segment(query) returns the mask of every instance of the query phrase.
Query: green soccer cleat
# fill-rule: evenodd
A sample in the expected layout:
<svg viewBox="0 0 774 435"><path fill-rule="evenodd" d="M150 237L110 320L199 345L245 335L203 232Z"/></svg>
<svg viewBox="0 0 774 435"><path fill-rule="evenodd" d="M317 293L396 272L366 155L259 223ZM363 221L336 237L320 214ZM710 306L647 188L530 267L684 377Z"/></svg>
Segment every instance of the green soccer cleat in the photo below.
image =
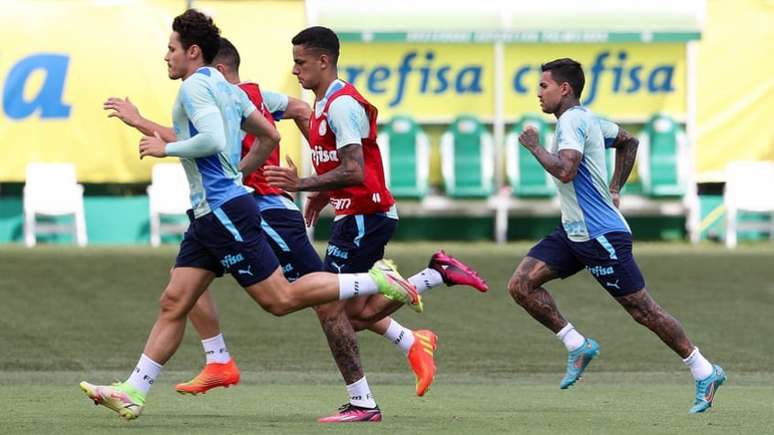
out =
<svg viewBox="0 0 774 435"><path fill-rule="evenodd" d="M696 394L694 404L688 413L702 413L711 407L713 403L715 394L717 390L727 379L726 375L723 369L717 365L713 365L713 373L705 379L696 382Z"/></svg>
<svg viewBox="0 0 774 435"><path fill-rule="evenodd" d="M95 385L85 382L80 382L80 389L93 401L95 405L102 405L118 413L119 416L127 420L132 420L138 418L142 411L145 401L145 397L133 387L125 383L118 383L108 386L101 386Z"/></svg>
<svg viewBox="0 0 774 435"><path fill-rule="evenodd" d="M394 263L391 260L383 259L376 262L373 267L369 270L369 274L377 284L379 293L383 294L388 299L410 305L416 312L421 313L423 308L421 297L417 292L415 287L407 280L400 275Z"/></svg>
<svg viewBox="0 0 774 435"><path fill-rule="evenodd" d="M599 345L594 339L586 338L582 346L574 351L569 352L567 363L566 373L560 384L560 389L566 389L573 385L580 379L583 372L590 362L599 355Z"/></svg>

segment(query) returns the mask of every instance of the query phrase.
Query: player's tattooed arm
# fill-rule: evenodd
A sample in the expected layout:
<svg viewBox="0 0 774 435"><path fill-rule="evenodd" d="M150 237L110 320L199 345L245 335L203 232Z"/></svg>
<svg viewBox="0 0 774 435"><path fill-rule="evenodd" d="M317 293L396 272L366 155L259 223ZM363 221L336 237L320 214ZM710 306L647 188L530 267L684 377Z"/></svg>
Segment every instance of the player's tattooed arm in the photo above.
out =
<svg viewBox="0 0 774 435"><path fill-rule="evenodd" d="M564 183L568 183L574 179L577 173L578 166L582 158L582 153L576 150L566 149L560 150L558 154L552 154L539 144L537 131L532 127L526 127L519 137L520 143L524 146L535 156L538 161L550 174Z"/></svg>
<svg viewBox="0 0 774 435"><path fill-rule="evenodd" d="M273 186L289 191L326 191L361 184L364 178L364 163L362 146L358 144L349 144L337 150L340 166L322 175L299 178L295 165L288 159L289 167L269 166L264 167L264 174L268 182Z"/></svg>
<svg viewBox="0 0 774 435"><path fill-rule="evenodd" d="M263 116L260 112L256 110L251 113L242 123L242 128L248 133L253 135L257 138L248 152L240 162L239 167L240 171L245 175L249 174L263 165L268 157L278 145L280 140L279 132Z"/></svg>
<svg viewBox="0 0 774 435"><path fill-rule="evenodd" d="M109 97L103 104L103 109L112 111L107 117L116 117L127 125L136 129L146 136L152 137L157 133L164 142L173 142L177 140L175 132L172 128L154 122L143 117L136 106L130 101L128 96L124 99L115 97Z"/></svg>
<svg viewBox="0 0 774 435"><path fill-rule="evenodd" d="M286 110L283 115L283 119L292 119L307 141L309 138L309 123L311 115L311 108L305 101L292 97L288 97L288 105Z"/></svg>
<svg viewBox="0 0 774 435"><path fill-rule="evenodd" d="M616 149L615 164L614 170L611 178L609 190L613 198L614 203L618 208L620 201L620 192L627 180L634 166L639 143L638 140L625 130L619 127L619 132L612 146Z"/></svg>
<svg viewBox="0 0 774 435"><path fill-rule="evenodd" d="M299 190L314 191L331 190L361 184L364 179L364 161L362 145L358 144L350 144L338 149L337 153L340 163L338 167L322 175L302 178L299 183Z"/></svg>

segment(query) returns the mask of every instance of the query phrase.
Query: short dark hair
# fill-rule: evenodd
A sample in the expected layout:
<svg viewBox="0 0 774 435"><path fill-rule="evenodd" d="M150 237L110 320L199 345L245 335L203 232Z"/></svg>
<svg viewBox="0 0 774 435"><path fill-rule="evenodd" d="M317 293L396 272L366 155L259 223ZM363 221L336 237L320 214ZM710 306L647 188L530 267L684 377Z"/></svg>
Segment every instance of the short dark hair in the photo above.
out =
<svg viewBox="0 0 774 435"><path fill-rule="evenodd" d="M205 63L210 64L217 53L220 45L220 31L211 18L200 12L194 9L189 9L175 18L172 25L172 29L179 34L180 40L184 49L188 49L191 45L196 45L201 49Z"/></svg>
<svg viewBox="0 0 774 435"><path fill-rule="evenodd" d="M335 32L328 28L320 26L313 26L303 30L293 37L292 42L293 45L302 45L306 49L310 49L317 50L331 57L335 66L339 56L340 45L339 40Z"/></svg>
<svg viewBox="0 0 774 435"><path fill-rule="evenodd" d="M227 65L235 71L238 71L241 61L239 53L235 46L226 38L221 38L220 43L220 47L213 61L213 64L221 63Z"/></svg>
<svg viewBox="0 0 774 435"><path fill-rule="evenodd" d="M581 64L573 59L567 58L561 58L541 65L541 71L545 72L550 71L553 79L559 84L565 82L569 83L574 92L576 98L580 99L585 83L585 76Z"/></svg>

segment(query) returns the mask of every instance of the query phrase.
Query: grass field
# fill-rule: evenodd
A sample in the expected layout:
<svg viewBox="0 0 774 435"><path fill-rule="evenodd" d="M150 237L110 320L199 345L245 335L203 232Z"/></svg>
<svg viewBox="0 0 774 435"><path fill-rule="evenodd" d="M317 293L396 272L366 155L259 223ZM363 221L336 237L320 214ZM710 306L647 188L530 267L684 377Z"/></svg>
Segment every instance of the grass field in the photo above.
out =
<svg viewBox="0 0 774 435"><path fill-rule="evenodd" d="M361 354L369 381L386 417L380 425L318 425L314 418L330 412L347 399L314 314L308 311L277 319L259 310L229 278L218 280L213 288L219 305L225 337L243 372L242 384L195 398L175 395L171 385L195 374L204 358L192 328L154 388L140 420L123 422L106 409L93 407L76 386L80 380L103 383L125 378L134 366L155 316L157 299L175 254L174 248L0 248L0 433L327 433L447 433L772 433L774 429L774 323L774 245L744 246L732 254L715 245L637 245L636 255L654 297L679 318L705 355L723 365L730 379L717 395L715 406L705 415L688 415L694 385L682 362L652 334L632 321L586 273L548 286L563 312L582 332L599 340L603 351L576 388L565 392L558 389L566 353L558 341L510 300L504 285L529 245L443 244L449 251L477 267L489 281L492 291L485 295L466 288L437 288L428 293L424 315L403 310L395 316L407 327L430 327L440 335L436 385L423 399L413 396L413 378L402 355L381 337L361 333ZM387 250L407 275L423 266L436 244L392 244Z"/></svg>

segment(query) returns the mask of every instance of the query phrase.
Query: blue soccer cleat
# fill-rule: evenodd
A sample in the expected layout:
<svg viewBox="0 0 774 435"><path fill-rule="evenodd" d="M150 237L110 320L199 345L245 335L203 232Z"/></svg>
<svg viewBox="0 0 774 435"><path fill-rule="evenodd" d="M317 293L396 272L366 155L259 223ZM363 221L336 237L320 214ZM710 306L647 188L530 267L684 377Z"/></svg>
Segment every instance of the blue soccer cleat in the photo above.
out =
<svg viewBox="0 0 774 435"><path fill-rule="evenodd" d="M586 338L582 346L574 351L569 352L568 356L566 373L560 384L560 389L566 389L576 383L579 379L587 366L593 359L599 355L599 345L594 339Z"/></svg>
<svg viewBox="0 0 774 435"><path fill-rule="evenodd" d="M688 413L702 413L712 406L715 394L717 390L727 379L726 375L723 369L717 365L713 365L713 374L702 380L696 381L696 395L694 403Z"/></svg>

